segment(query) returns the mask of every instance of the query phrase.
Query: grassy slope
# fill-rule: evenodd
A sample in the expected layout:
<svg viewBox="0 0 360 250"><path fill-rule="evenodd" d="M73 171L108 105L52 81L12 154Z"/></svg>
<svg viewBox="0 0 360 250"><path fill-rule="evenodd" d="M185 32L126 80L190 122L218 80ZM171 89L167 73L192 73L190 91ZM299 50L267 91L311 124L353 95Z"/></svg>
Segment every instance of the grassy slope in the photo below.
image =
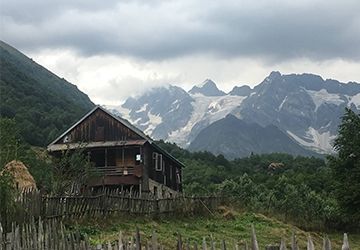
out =
<svg viewBox="0 0 360 250"><path fill-rule="evenodd" d="M235 213L234 218L228 219L220 214L216 214L210 217L163 218L155 220L150 218L142 217L131 218L130 216L122 217L116 217L105 220L87 220L82 222L78 225L81 231L89 235L92 243L100 243L116 240L120 231L127 235L133 235L137 226L139 227L143 239L149 240L151 234L154 229L157 233L159 241L168 249L173 249L177 239L176 232L181 233L183 239L189 239L192 243L196 241L200 245L203 237L212 237L217 241L218 248L220 240L225 239L231 248L236 242L243 243L245 239L250 244L250 233L251 223L255 226L256 233L260 248L263 249L265 245L278 243L282 237L285 239L287 244L290 244L292 231L298 236L300 249L306 248L306 238L308 234L300 229L288 224L283 223L277 220L258 214L244 212L242 213ZM342 239L342 233L329 235L334 249L341 249ZM351 249L360 249L360 235L349 235ZM317 250L322 248L322 234L311 232Z"/></svg>

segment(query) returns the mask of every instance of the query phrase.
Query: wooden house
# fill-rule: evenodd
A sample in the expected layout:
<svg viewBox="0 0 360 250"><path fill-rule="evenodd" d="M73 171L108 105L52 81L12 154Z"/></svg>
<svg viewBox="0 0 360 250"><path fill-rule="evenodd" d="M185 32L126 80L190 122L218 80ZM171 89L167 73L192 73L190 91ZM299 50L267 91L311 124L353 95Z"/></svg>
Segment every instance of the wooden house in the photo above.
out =
<svg viewBox="0 0 360 250"><path fill-rule="evenodd" d="M63 151L68 150L74 150L80 147L84 148L84 151L95 166L100 174L100 176L93 179L88 185L92 187L118 187L135 189L141 192L150 192L162 196L171 196L182 191L182 168L184 165L164 150L155 144L153 140L147 136L141 131L130 124L128 121L116 116L100 106L97 106L87 114L50 144L48 145L47 150L54 156L61 157Z"/></svg>

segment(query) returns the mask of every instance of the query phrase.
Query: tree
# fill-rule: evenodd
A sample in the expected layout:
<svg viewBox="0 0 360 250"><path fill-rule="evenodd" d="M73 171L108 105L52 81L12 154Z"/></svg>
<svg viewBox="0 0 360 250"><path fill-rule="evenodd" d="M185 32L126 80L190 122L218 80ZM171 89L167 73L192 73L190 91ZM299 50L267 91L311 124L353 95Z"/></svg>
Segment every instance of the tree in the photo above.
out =
<svg viewBox="0 0 360 250"><path fill-rule="evenodd" d="M356 114L355 112L348 108L346 108L344 116L342 118L342 122L339 128L339 134L335 141L334 145L335 149L338 153L339 158L344 160L359 161L360 157L360 114Z"/></svg>
<svg viewBox="0 0 360 250"><path fill-rule="evenodd" d="M15 159L19 159L19 157L23 155L24 149L24 147L21 142L20 137L19 131L17 127L16 123L14 119L4 118L0 118L0 171L5 165L5 164Z"/></svg>
<svg viewBox="0 0 360 250"><path fill-rule="evenodd" d="M67 149L67 150L63 152L60 158L54 159L54 169L53 192L56 194L66 194L79 192L81 188L85 186L91 177L97 176L96 169L94 166L85 155L84 148L81 147L74 150Z"/></svg>
<svg viewBox="0 0 360 250"><path fill-rule="evenodd" d="M50 165L50 161L44 152L44 149L32 147L24 141L20 134L18 125L14 119L4 118L0 118L0 170L9 162L13 160L17 160L21 161L28 167L31 174L34 177L37 184L37 187L43 190L49 190L51 185L52 169Z"/></svg>
<svg viewBox="0 0 360 250"><path fill-rule="evenodd" d="M1 203L0 210L0 221L2 225L6 228L10 223L9 221L15 213L16 211L16 207L15 198L17 194L14 183L13 178L13 176L7 172L0 172L0 205Z"/></svg>
<svg viewBox="0 0 360 250"><path fill-rule="evenodd" d="M338 154L337 156L330 157L330 164L332 168L333 177L336 182L336 196L340 206L348 217L349 221L360 223L360 115L355 113L350 109L346 108L344 116L342 118L342 122L339 128L339 133L335 141L334 147Z"/></svg>

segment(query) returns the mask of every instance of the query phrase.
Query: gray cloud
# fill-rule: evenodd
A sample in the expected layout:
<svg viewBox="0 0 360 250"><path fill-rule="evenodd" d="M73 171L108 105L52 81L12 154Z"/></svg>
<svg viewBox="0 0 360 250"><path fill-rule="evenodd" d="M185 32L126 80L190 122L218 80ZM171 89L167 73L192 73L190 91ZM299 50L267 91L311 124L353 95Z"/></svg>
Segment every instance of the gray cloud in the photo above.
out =
<svg viewBox="0 0 360 250"><path fill-rule="evenodd" d="M115 54L134 57L140 59L157 61L197 54L211 54L222 58L237 57L257 57L267 60L285 61L296 58L308 58L319 61L337 58L356 61L360 61L360 1L355 0L333 1L321 0L307 1L251 1L204 1L183 0L161 1L97 1L93 0L79 1L64 0L48 1L38 1L7 0L2 2L0 13L2 17L2 39L17 47L26 51L34 51L46 48L70 48L86 56L106 54Z"/></svg>

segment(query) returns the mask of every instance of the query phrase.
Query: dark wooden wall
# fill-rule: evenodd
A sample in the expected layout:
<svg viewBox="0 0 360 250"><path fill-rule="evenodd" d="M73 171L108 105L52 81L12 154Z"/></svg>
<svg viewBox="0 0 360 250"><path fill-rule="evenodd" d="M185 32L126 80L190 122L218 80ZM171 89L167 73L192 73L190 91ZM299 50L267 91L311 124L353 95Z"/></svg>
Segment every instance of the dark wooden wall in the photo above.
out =
<svg viewBox="0 0 360 250"><path fill-rule="evenodd" d="M181 183L177 183L177 178L176 176L177 170L181 178L181 167L178 163L171 159L165 154L156 150L156 149L151 148L148 152L148 156L150 159L148 167L148 174L150 179L152 179L157 182L163 184L172 189L178 191L182 191L182 187ZM163 159L165 164L165 167L163 164L163 170L161 171L157 171L155 167L155 161L153 158L153 153L155 152L163 155ZM182 178L181 181L182 183Z"/></svg>
<svg viewBox="0 0 360 250"><path fill-rule="evenodd" d="M68 142L86 142L109 141L118 141L135 140L144 139L127 127L115 119L105 112L100 109L98 109L93 113L66 135L58 141L57 140L56 144L61 144L64 142L64 138L68 136Z"/></svg>

